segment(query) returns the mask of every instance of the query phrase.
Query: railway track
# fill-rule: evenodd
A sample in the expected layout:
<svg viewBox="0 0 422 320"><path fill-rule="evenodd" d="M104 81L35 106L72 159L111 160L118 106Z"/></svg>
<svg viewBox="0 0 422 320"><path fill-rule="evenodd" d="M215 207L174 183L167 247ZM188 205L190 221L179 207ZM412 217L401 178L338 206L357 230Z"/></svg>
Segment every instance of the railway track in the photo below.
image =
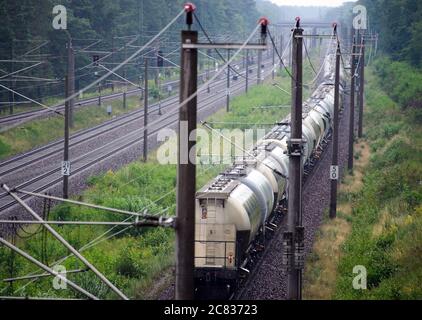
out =
<svg viewBox="0 0 422 320"><path fill-rule="evenodd" d="M64 104L57 104L59 105L52 106L51 109L41 109L30 111L22 112L17 114L1 117L0 118L0 127L8 129L13 127L17 124L22 124L28 121L38 118L53 115L55 111L64 111ZM94 104L98 102L98 97L94 97L76 101L75 102L75 110L79 109L86 106ZM117 99L123 97L123 92L108 94L101 97L102 101L108 101ZM172 80L161 84L161 87L165 88L169 85L177 86L180 80ZM126 92L128 97L138 94L142 89L132 89ZM198 75L199 78L207 75L207 72L204 72ZM213 71L208 73L212 76L215 71ZM234 66L241 64L238 62L233 64Z"/></svg>
<svg viewBox="0 0 422 320"><path fill-rule="evenodd" d="M117 138L110 142L104 145L89 151L72 160L72 176L76 175L106 159L111 157L143 141L143 127ZM62 154L62 139L47 145L39 148L6 161L0 163L0 174L3 183L6 176L14 176L21 170L26 169L36 163ZM93 141L102 134L106 134L113 130L116 130L134 122L143 123L143 110L138 110L126 115L115 119L95 127L79 132L72 136L71 141L71 147L76 147L88 141ZM5 181L9 184L18 188L23 188L35 192L43 192L54 186L62 181L61 171L58 165L37 175L18 185L12 181ZM198 112L205 110L218 103L223 104L226 98L225 80L219 80L213 86L213 90L210 94L204 92L198 96ZM157 134L160 129L171 126L176 124L178 119L178 113L174 112L178 104L178 97L172 97L163 102L162 110L167 111L163 116L163 121L158 125L150 130L148 138L150 139ZM13 207L16 203L8 197L8 193L0 193L0 212L3 212ZM243 91L245 81L241 78L232 86L231 90L235 94ZM151 108L150 114L156 112L159 104L155 104ZM264 65L271 64L267 60ZM266 73L269 68L264 68ZM23 197L24 200L30 197Z"/></svg>
<svg viewBox="0 0 422 320"><path fill-rule="evenodd" d="M267 240L265 244L265 248L259 256L251 271L251 273L246 279L240 286L238 290L230 297L230 300L240 300L244 299L248 289L253 284L256 277L259 273L260 268L270 253L273 252L277 239L279 239L283 231L285 231L285 227L286 221L285 222L286 215L282 213L275 213L273 219L272 223L276 222L277 227L274 231L272 235ZM326 143L323 150L322 155L315 163L308 175L304 177L304 181L303 188L305 188L312 179L313 175L318 171L321 164L326 157L328 153L326 148L331 144ZM283 250L279 245L278 250ZM285 208L287 209L287 204Z"/></svg>
<svg viewBox="0 0 422 320"><path fill-rule="evenodd" d="M56 111L63 111L65 106L60 104L51 107L52 110L46 109L42 109L31 111L22 112L17 114L1 117L0 118L0 125L8 125L13 123L18 122L22 123L24 119L33 119L39 117L51 115ZM95 98L91 98L80 100L75 102L75 109L98 102L98 97L93 97ZM102 95L102 100L107 101L122 97L124 92L119 93L115 93L103 96ZM128 95L132 95L140 91L140 89L134 89L127 92Z"/></svg>

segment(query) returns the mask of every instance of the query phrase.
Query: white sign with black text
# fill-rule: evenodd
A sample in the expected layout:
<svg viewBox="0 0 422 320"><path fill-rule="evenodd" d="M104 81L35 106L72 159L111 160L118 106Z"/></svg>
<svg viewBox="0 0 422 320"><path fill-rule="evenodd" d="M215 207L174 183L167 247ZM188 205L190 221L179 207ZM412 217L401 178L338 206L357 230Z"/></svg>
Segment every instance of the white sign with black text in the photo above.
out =
<svg viewBox="0 0 422 320"><path fill-rule="evenodd" d="M339 166L330 166L330 179L333 180L338 180L339 178Z"/></svg>

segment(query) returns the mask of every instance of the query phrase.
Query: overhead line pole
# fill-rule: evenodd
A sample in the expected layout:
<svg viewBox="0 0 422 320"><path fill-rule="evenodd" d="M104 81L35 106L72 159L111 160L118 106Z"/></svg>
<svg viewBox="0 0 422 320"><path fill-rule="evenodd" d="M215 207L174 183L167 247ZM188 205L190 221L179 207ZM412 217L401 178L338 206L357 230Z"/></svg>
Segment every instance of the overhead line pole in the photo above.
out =
<svg viewBox="0 0 422 320"><path fill-rule="evenodd" d="M283 30L281 30L280 35L280 50L282 60L284 58L283 55ZM280 61L280 72L284 71L283 70L283 65Z"/></svg>
<svg viewBox="0 0 422 320"><path fill-rule="evenodd" d="M262 51L258 51L258 58L257 75L257 83L258 85L261 84L261 78L262 70L261 72L262 62Z"/></svg>
<svg viewBox="0 0 422 320"><path fill-rule="evenodd" d="M226 100L227 98L226 105L226 111L229 112L230 112L230 68L231 68L229 64L227 67L227 85ZM230 61L231 57L231 52L229 48L227 55L228 55L227 58L228 58L227 61Z"/></svg>
<svg viewBox="0 0 422 320"><path fill-rule="evenodd" d="M339 104L340 98L339 93L340 71L340 56L341 58L340 44L341 43L337 42L336 58L335 81L334 107L333 128L333 134L332 165L330 171L331 186L330 199L330 208L329 217L332 219L336 218L337 212L337 191L339 176L338 150L339 144Z"/></svg>
<svg viewBox="0 0 422 320"><path fill-rule="evenodd" d="M249 87L249 50L246 50L246 73L245 88L245 92L248 93Z"/></svg>
<svg viewBox="0 0 422 320"><path fill-rule="evenodd" d="M180 107L179 114L178 155L177 186L176 232L176 272L175 295L176 300L192 300L194 297L194 279L193 275L194 265L195 206L196 182L196 165L190 161L189 153L196 155L196 138L190 136L197 128L197 98L195 97ZM181 57L180 98L180 103L184 102L197 91L197 80L198 49L195 48L191 49L182 48ZM189 31L182 31L182 44L197 44L198 40L198 32L190 30L193 20L193 12L196 8L190 4L185 6Z"/></svg>
<svg viewBox="0 0 422 320"><path fill-rule="evenodd" d="M74 96L75 88L75 57L73 48L72 41L73 40L69 39L68 44L68 69L67 73L68 77L68 84L67 82L68 89L67 98L72 97ZM69 124L70 128L74 128L74 123L73 114L75 98L73 98L69 100Z"/></svg>
<svg viewBox="0 0 422 320"><path fill-rule="evenodd" d="M363 118L364 100L364 96L365 74L365 39L363 35L362 34L361 49L361 55L360 60L361 58L360 69L360 90L359 97L360 101L359 102L359 116L358 133L358 137L361 138L363 137Z"/></svg>
<svg viewBox="0 0 422 320"><path fill-rule="evenodd" d="M143 158L144 162L147 162L148 158L148 106L149 108L148 101L149 96L148 91L148 58L144 59L145 66L145 70L144 81L145 81L144 88L145 92L144 93L144 124L143 143Z"/></svg>
<svg viewBox="0 0 422 320"><path fill-rule="evenodd" d="M13 115L14 111L15 98L15 94L11 91L9 91L9 100L11 103L9 106L9 111L10 115ZM14 39L12 39L11 44L11 52L10 50L11 58L11 73L15 72L14 71ZM11 84L12 89L14 89L15 84L16 83L12 81Z"/></svg>
<svg viewBox="0 0 422 320"><path fill-rule="evenodd" d="M356 40L353 34L352 46L351 65L351 77L350 100L350 107L349 130L349 141L348 164L348 168L350 172L353 172L354 162L354 142L355 134L354 136L355 128L355 77L356 69L355 48Z"/></svg>
<svg viewBox="0 0 422 320"><path fill-rule="evenodd" d="M276 79L275 78L275 48L273 45L272 50L272 80ZM275 45L277 44L275 43L274 43Z"/></svg>
<svg viewBox="0 0 422 320"><path fill-rule="evenodd" d="M284 233L283 238L284 250L286 250L284 256L288 274L288 287L287 298L290 300L301 300L302 296L302 270L298 263L298 254L303 242L302 211L302 161L303 151L302 128L302 117L303 89L302 85L303 79L303 30L300 26L300 19L297 19L296 27L293 31L292 50L292 99L291 122L291 135L288 142L289 170L288 207L287 232Z"/></svg>
<svg viewBox="0 0 422 320"><path fill-rule="evenodd" d="M71 173L71 169L69 159L69 149L70 131L69 127L70 123L70 100L65 102L65 107L64 130L64 146L62 170L63 180L63 198L68 200L69 196L69 177ZM69 77L68 74L65 78L65 82L66 92L65 90L66 100L70 96L69 83Z"/></svg>

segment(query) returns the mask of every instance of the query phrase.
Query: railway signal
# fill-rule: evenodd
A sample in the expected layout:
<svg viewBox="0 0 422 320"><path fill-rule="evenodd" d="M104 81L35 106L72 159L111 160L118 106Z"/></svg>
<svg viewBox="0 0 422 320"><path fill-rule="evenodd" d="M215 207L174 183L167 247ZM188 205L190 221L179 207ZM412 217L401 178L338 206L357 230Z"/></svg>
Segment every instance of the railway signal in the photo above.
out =
<svg viewBox="0 0 422 320"><path fill-rule="evenodd" d="M160 50L158 50L157 55L157 67L160 68L164 67L164 65L163 52Z"/></svg>
<svg viewBox="0 0 422 320"><path fill-rule="evenodd" d="M99 64L100 56L98 55L93 55L93 66L99 66Z"/></svg>

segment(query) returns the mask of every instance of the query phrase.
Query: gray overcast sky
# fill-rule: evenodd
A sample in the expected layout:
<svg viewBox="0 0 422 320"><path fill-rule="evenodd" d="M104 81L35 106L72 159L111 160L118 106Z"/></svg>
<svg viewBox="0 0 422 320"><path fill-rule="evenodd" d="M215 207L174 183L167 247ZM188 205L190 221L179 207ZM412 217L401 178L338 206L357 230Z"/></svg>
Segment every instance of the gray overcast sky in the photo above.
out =
<svg viewBox="0 0 422 320"><path fill-rule="evenodd" d="M345 2L349 2L346 0L269 0L272 2L281 5L286 5L305 6L338 6ZM348 0L351 1L358 1L356 0Z"/></svg>

